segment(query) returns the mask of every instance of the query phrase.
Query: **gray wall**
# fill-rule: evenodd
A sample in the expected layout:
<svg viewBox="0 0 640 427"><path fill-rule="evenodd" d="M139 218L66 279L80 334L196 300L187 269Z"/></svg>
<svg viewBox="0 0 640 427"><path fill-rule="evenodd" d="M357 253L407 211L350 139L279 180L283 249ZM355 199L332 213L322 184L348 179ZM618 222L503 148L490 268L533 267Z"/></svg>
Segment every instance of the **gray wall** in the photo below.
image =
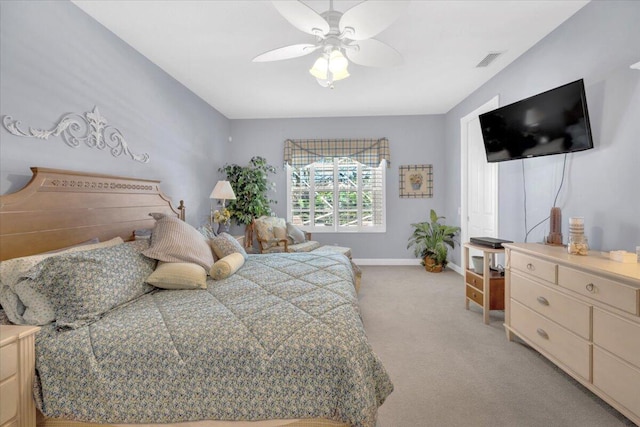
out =
<svg viewBox="0 0 640 427"><path fill-rule="evenodd" d="M197 225L204 221L209 213L209 194L217 179L217 169L223 162L230 121L74 5L65 1L0 1L0 116L9 115L23 123L23 127L52 128L65 113L85 113L96 105L109 123L121 131L133 152L148 152L151 158L148 164L137 163L125 156L113 157L109 152L86 147L70 148L58 137L51 137L45 141L14 136L0 128L0 194L18 191L31 177L30 166L50 167L162 180L164 192L176 202L183 198L187 206L187 221Z"/></svg>
<svg viewBox="0 0 640 427"><path fill-rule="evenodd" d="M431 207L440 213L444 211L445 191L444 124L444 115L425 116L369 117L254 120L231 120L231 133L233 140L229 145L229 162L245 165L253 155L264 156L278 171L277 175L272 177L277 186L273 198L278 202L275 206L275 213L286 218L286 176L283 169L283 145L285 139L322 138L389 138L391 153L391 167L387 169L386 183L387 211L387 233L316 233L312 237L324 244L335 244L352 247L354 258L405 259L414 258L412 253L406 249L407 240L411 233L410 223L427 220ZM432 164L434 168L434 197L429 199L399 199L399 166L407 164Z"/></svg>
<svg viewBox="0 0 640 427"><path fill-rule="evenodd" d="M356 258L413 258L406 245L411 223L426 219L430 207L447 217L449 223L460 224L457 212L460 201L460 119L498 93L501 106L579 78L584 77L596 149L569 156L566 180L558 204L562 207L565 234L568 216L584 216L591 245L597 249L633 249L640 241L640 199L637 172L640 162L640 72L628 68L640 59L640 2L592 2L495 77L444 116L422 116L230 121L69 2L1 2L0 7L0 114L20 119L25 127L51 128L64 113L89 111L96 104L110 123L121 130L134 152L148 152L152 159L147 165L86 147L74 149L66 146L58 136L45 141L15 137L0 128L0 194L18 191L30 178L29 166L62 168L163 180L164 191L175 200L186 199L189 222L195 225L204 222L209 210L208 196L218 178L217 169L225 162L245 164L252 155L262 155L279 168L275 211L284 216L286 179L281 167L283 141L287 138L327 138L388 137L391 143L392 165L387 171L387 232L382 234L315 234L322 243L352 246ZM562 155L524 161L527 176L528 218L530 226L547 215L560 180ZM521 161L500 163L500 236L520 242L524 237L523 199ZM406 200L398 197L398 165L433 163L435 175L435 194L433 199ZM529 241L539 241L548 231L548 225L530 234ZM459 264L459 249L453 259Z"/></svg>
<svg viewBox="0 0 640 427"><path fill-rule="evenodd" d="M569 155L565 180L557 205L562 208L563 230L566 242L568 234L568 217L585 216L585 232L593 249L607 251L617 249L632 251L640 244L640 192L638 175L640 168L640 71L629 69L630 65L640 60L640 1L593 1L470 96L446 114L446 155L447 185L446 215L460 223L457 212L460 202L460 119L496 95L500 95L500 105L505 105L580 78L584 78L595 149ZM517 241L524 241L524 204L522 170L524 164L527 186L527 218L529 228L548 215L561 179L563 155L499 163L499 237ZM528 241L540 241L549 231L548 221L529 235ZM455 252L455 263L460 264L460 250Z"/></svg>

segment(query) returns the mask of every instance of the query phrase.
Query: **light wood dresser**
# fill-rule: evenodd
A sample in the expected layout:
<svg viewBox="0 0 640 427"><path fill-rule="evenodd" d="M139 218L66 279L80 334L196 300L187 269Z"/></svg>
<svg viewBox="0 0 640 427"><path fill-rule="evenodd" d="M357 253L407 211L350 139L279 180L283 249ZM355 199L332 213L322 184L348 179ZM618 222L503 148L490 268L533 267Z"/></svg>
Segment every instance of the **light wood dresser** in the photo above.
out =
<svg viewBox="0 0 640 427"><path fill-rule="evenodd" d="M598 252L590 252L588 256L568 255L566 247L532 244L506 244L505 327L509 341L516 335L635 423L640 425L640 263L626 264L611 261Z"/></svg>
<svg viewBox="0 0 640 427"><path fill-rule="evenodd" d="M0 330L0 427L36 427L36 413L32 390L35 365L34 335L40 328L32 326L9 326L1 325Z"/></svg>

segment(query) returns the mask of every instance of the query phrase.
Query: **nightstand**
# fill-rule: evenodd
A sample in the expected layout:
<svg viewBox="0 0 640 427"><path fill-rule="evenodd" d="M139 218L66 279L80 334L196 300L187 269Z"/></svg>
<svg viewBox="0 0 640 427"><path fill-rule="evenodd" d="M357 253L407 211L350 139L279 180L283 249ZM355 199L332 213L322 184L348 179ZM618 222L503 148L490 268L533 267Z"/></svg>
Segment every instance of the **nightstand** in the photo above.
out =
<svg viewBox="0 0 640 427"><path fill-rule="evenodd" d="M495 259L495 255L504 253L504 248L493 248L464 243L463 263L465 282L465 307L468 311L470 300L481 306L483 310L483 320L485 324L489 324L489 314L490 310L505 310L504 288L505 284L504 276L500 273L490 268L496 264ZM483 271L476 271L470 267L470 249L481 251L483 255Z"/></svg>
<svg viewBox="0 0 640 427"><path fill-rule="evenodd" d="M35 333L41 328L32 326L0 325L0 427L36 427L36 413L32 390L34 377L35 363Z"/></svg>

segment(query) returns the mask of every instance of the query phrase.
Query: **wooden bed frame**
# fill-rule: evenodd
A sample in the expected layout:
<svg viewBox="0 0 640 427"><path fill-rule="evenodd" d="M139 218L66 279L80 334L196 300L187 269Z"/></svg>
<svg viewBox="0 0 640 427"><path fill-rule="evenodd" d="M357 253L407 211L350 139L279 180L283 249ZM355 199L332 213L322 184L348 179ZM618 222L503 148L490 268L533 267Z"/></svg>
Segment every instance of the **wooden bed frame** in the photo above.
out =
<svg viewBox="0 0 640 427"><path fill-rule="evenodd" d="M163 212L176 215L184 221L185 207L182 201L177 209L173 208L170 200L160 189L160 181L112 176L36 167L31 167L33 177L24 188L15 193L0 196L0 260L36 254L65 247L86 241L96 237L103 241L119 236L126 241L133 239L134 230L152 228L156 222L148 214L152 212ZM344 423L323 419L303 419L299 420L272 420L252 422L234 421L203 421L169 424L128 424L124 426L150 427L154 426L177 427L349 427ZM106 425L48 418L37 413L37 427L97 427Z"/></svg>
<svg viewBox="0 0 640 427"><path fill-rule="evenodd" d="M173 208L169 199L160 191L160 181L129 178L52 169L32 167L33 177L26 186L16 193L0 196L0 260L35 254L73 245L96 237L103 241L118 236L132 241L134 229L153 228L155 221L149 216L150 212L172 213L184 220L185 210L182 200L178 209Z"/></svg>

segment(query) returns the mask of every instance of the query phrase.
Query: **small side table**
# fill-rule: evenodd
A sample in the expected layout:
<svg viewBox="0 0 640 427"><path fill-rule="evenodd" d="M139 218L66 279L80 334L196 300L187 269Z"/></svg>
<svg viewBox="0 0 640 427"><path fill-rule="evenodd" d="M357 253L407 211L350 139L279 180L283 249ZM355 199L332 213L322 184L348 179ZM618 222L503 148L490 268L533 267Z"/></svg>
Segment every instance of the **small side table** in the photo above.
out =
<svg viewBox="0 0 640 427"><path fill-rule="evenodd" d="M489 324L489 314L490 310L504 310L505 306L504 299L504 277L499 272L491 270L491 266L496 267L495 255L505 253L503 248L493 248L466 243L464 244L463 263L465 278L465 308L469 310L469 302L472 301L481 306L483 310L483 320L485 324ZM470 248L483 252L483 272L475 272L470 266Z"/></svg>

